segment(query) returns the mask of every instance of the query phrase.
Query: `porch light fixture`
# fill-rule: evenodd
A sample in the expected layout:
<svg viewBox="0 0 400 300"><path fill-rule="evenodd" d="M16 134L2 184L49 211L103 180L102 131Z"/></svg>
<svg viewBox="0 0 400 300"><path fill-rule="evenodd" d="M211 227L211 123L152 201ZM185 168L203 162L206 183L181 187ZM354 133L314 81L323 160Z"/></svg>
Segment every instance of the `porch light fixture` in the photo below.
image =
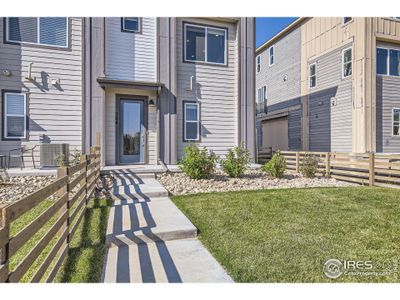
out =
<svg viewBox="0 0 400 300"><path fill-rule="evenodd" d="M149 104L148 102L149 107L155 107L156 105L154 99L149 99Z"/></svg>

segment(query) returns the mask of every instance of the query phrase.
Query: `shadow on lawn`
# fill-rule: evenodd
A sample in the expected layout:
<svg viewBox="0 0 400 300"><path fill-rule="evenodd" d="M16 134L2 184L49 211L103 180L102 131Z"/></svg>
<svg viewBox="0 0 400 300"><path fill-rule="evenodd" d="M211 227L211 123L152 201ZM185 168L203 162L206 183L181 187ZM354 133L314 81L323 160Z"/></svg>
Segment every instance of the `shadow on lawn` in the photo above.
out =
<svg viewBox="0 0 400 300"><path fill-rule="evenodd" d="M100 282L103 263L104 249L106 234L108 215L111 204L110 200L96 198L89 203L84 219L72 241L60 278L60 282L83 282L87 283L92 282Z"/></svg>

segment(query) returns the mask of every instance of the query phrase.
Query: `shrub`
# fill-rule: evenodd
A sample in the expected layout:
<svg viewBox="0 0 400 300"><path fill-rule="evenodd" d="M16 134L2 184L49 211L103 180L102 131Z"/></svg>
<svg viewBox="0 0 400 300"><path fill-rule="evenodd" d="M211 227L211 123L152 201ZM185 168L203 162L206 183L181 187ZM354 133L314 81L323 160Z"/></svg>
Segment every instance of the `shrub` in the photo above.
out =
<svg viewBox="0 0 400 300"><path fill-rule="evenodd" d="M179 163L179 166L184 173L193 179L201 179L209 177L214 172L215 168L215 164L218 159L216 155L212 152L208 152L206 148L201 149L196 145L190 142L189 146L185 147L184 151L186 155L183 158Z"/></svg>
<svg viewBox="0 0 400 300"><path fill-rule="evenodd" d="M221 165L223 170L231 177L241 177L246 169L246 168L250 161L250 153L247 148L245 148L243 144L239 146L229 150L227 155L225 159L221 161Z"/></svg>
<svg viewBox="0 0 400 300"><path fill-rule="evenodd" d="M318 163L319 162L318 158L307 152L303 158L303 160L300 169L301 174L305 177L310 178L311 178L315 177L316 171L317 173Z"/></svg>
<svg viewBox="0 0 400 300"><path fill-rule="evenodd" d="M58 167L63 167L68 165L68 161L65 154L61 153L59 154L55 157L55 161Z"/></svg>
<svg viewBox="0 0 400 300"><path fill-rule="evenodd" d="M277 151L273 156L270 161L265 164L261 169L263 171L267 172L273 177L278 178L282 178L285 172L286 168L286 160L284 156L279 152L281 151Z"/></svg>

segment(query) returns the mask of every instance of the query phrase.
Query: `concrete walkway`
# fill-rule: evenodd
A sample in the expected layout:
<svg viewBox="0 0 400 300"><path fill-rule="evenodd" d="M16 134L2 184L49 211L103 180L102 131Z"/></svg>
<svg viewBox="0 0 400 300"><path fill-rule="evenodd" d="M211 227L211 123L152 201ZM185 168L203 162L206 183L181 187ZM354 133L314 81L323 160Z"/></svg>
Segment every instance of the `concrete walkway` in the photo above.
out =
<svg viewBox="0 0 400 300"><path fill-rule="evenodd" d="M116 170L111 173L116 179L113 190L112 197L114 201L108 220L106 243L107 247L102 282L232 282L232 280L197 238L197 229L172 202L168 197L168 193L164 188L155 178L154 173L136 174L127 170Z"/></svg>

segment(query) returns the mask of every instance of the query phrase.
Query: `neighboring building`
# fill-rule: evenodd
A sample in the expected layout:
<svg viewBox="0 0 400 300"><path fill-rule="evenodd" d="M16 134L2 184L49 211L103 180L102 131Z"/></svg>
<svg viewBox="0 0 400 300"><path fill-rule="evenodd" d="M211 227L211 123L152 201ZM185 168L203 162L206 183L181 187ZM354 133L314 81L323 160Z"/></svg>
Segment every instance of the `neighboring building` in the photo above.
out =
<svg viewBox="0 0 400 300"><path fill-rule="evenodd" d="M183 157L183 148L191 142L204 146L222 156L231 148L243 142L255 156L254 75L254 18L151 18L125 17L121 18L5 18L0 30L4 32L4 43L0 44L0 56L2 104L11 103L14 111L8 115L2 109L2 138L0 146L0 154L23 145L41 145L49 143L68 143L71 150L85 151L96 142L96 134L101 133L102 165L135 164L158 164L160 160L167 164L174 164ZM40 160L38 146L36 152L36 163ZM5 75L5 70L11 70L11 75ZM31 64L31 78L27 75Z"/></svg>
<svg viewBox="0 0 400 300"><path fill-rule="evenodd" d="M379 152L400 152L399 112L400 108L400 19L395 17L381 18L346 18L299 18L256 50L256 98L257 112L256 121L258 147L271 147L275 149L360 152L374 151Z"/></svg>

